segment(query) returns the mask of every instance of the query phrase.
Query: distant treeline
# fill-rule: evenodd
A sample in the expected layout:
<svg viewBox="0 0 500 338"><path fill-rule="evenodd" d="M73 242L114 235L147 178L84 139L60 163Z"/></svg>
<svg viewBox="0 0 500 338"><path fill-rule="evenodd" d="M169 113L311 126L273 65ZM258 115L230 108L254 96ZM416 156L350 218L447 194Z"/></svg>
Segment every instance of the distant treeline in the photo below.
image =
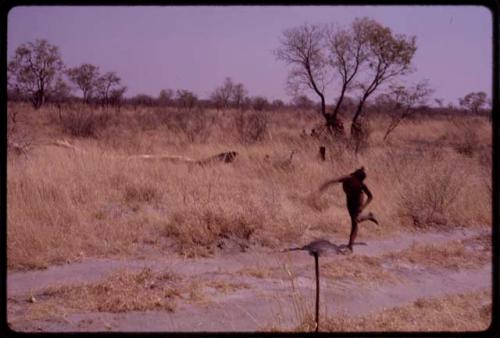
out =
<svg viewBox="0 0 500 338"><path fill-rule="evenodd" d="M218 103L208 99L199 99L193 94L194 100L186 100L186 97L173 97L167 100L163 96L155 97L144 94L139 94L132 97L127 97L121 98L119 102L110 102L109 104L114 107L128 107L132 108L145 107L156 107L186 109L202 108L205 109L222 109ZM269 111L278 112L288 110L296 110L316 112L320 112L321 104L318 102L314 102L305 96L301 96L289 102L285 102L279 99L270 101L263 97L250 97L238 106L229 105L224 109L232 109L262 111ZM441 107L432 107L423 105L416 108L412 115L416 117L434 116L438 115L447 116L487 116L491 113L490 109L479 109L476 111L457 106L450 105ZM81 97L73 96L67 96L65 97L48 97L45 103L59 105L87 104L98 107L103 104L98 100L87 102ZM399 112L389 105L384 105L373 103L367 104L367 113L372 116L381 115L397 115ZM8 102L24 102L28 103L31 101L28 96L10 91L8 91ZM343 116L349 117L353 114L353 110L347 105L347 109L343 112ZM333 109L333 106L327 106L327 109Z"/></svg>
<svg viewBox="0 0 500 338"><path fill-rule="evenodd" d="M459 106L444 106L442 99L433 99L438 107L430 107L428 100L433 90L427 81L422 81L412 86L394 85L383 89L378 96L370 96L380 84L378 80L361 98L347 95L347 82L342 86L343 90L330 106L326 102L325 93L319 91L318 86L312 76L319 76L326 70L322 68L312 73L313 60L305 59L306 73L295 70L292 75L301 75L299 84L314 88L322 102L314 102L302 91L294 91L295 97L289 102L278 100L270 100L261 96L250 96L243 83L236 83L229 77L218 87L213 90L208 99L201 99L192 91L184 89L162 89L157 97L145 94L139 94L132 97L125 97L126 87L116 72L109 71L102 73L98 66L86 63L73 67L67 67L64 63L57 47L42 39L20 45L16 50L12 59L8 61L7 76L7 96L9 101L23 101L31 103L36 110L46 103L56 104L83 103L93 106L120 107L124 105L135 107L141 106L152 107L174 107L182 109L207 108L222 110L227 109L265 111L275 111L285 109L308 110L315 111L324 116L328 127L343 127L337 116L351 117L356 128L362 125L355 120L366 113L397 116L396 122L413 115L437 114L486 115L490 113L491 101L484 92L472 92L459 99ZM325 38L318 27L305 25L285 32L284 45L276 52L280 59L295 63L296 46L285 44L296 42L294 38L316 39L318 43ZM361 24L367 32L371 31L370 27L381 28L379 23L365 18L354 22L354 28ZM385 36L383 41L396 43L400 37ZM412 56L415 49L414 41L410 39L407 43ZM412 59L408 57L403 63L406 68ZM390 57L386 69L395 61ZM367 86L358 85L361 89ZM403 53L404 49L397 52Z"/></svg>

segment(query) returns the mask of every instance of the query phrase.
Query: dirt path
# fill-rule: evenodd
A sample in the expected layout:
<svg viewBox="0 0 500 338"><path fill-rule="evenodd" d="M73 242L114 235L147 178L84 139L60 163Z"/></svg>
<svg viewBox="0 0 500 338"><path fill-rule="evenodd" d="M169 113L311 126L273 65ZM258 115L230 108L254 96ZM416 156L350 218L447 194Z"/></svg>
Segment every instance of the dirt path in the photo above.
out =
<svg viewBox="0 0 500 338"><path fill-rule="evenodd" d="M268 250L201 259L183 259L173 256L147 260L126 260L94 259L72 264L51 267L43 271L14 272L8 273L7 285L8 293L8 320L15 330L28 331L256 331L271 327L292 328L299 324L300 311L312 309L315 289L313 259L306 252L272 252ZM119 268L138 272L147 266L156 273L171 271L187 280L196 279L205 286L203 290L206 300L202 302L180 301L174 312L156 311L115 313L91 312L70 312L59 318L33 320L25 315L31 305L27 300L49 286L77 284L100 281ZM474 269L460 270L431 269L414 264L397 264L387 261L376 267L401 278L401 282L393 283L385 280L363 283L352 279L334 280L323 277L321 284L322 312L330 315L340 312L360 315L412 302L419 298L440 296L483 289L491 286L491 268L489 264ZM450 232L432 232L416 234L402 234L397 238L370 241L367 245L355 246L355 256L378 257L391 252L395 253L410 247L414 243L433 244L465 239L484 234L485 230L458 229ZM250 286L226 292L219 292L205 285L215 279ZM321 256L320 265L337 262L349 256ZM343 241L330 239L337 243Z"/></svg>

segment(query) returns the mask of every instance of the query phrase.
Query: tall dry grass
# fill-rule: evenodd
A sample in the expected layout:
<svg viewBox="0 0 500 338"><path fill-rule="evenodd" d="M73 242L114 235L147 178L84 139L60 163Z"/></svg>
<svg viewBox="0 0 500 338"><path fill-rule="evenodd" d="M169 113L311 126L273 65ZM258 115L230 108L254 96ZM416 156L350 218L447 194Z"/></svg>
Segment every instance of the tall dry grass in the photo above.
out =
<svg viewBox="0 0 500 338"><path fill-rule="evenodd" d="M368 174L366 182L375 196L369 208L379 216L380 226L362 226L359 235L369 237L386 235L405 229L489 226L491 221L491 126L487 119L459 117L465 121L435 119L408 121L395 130L386 144L381 141L387 122L382 118L373 119L367 148L357 157L343 143L325 142L301 136L301 131L321 121L320 116L300 115L295 112L270 113L258 123L254 112L248 115L249 123L240 122L246 117L231 111L182 111L156 108L94 112L95 116L111 116L92 133L75 136L55 109L47 107L35 112L25 105L9 105L9 109L16 109L21 116L18 128L32 135L34 145L29 153L21 156L9 152L7 167L7 223L8 267L12 269L41 267L91 256L133 255L145 245L151 245L159 251L173 251L186 256L209 255L235 243L243 249L250 245L279 247L335 233L348 239L350 224L341 187L334 187L317 199L311 195L324 180L350 172L364 164ZM197 159L228 150L239 152L236 162L203 167L151 160L127 159L130 154L160 154L181 155ZM471 154L457 149L457 144L470 142L465 137L471 127L475 133L477 145ZM77 151L48 145L49 140L65 138L82 151ZM317 153L321 144L327 145L327 162L319 161ZM262 128L262 134L244 134L252 122ZM67 107L60 115L70 116L76 112ZM296 151L291 162L286 162L292 150Z"/></svg>
<svg viewBox="0 0 500 338"><path fill-rule="evenodd" d="M491 289L473 292L447 295L441 297L421 298L407 305L387 308L381 311L361 316L354 316L343 313L325 317L320 319L320 331L325 332L452 332L478 332L487 330L492 323L491 300ZM293 331L311 331L315 328L314 319L310 315L306 315L298 326ZM282 329L274 327L272 331L283 331Z"/></svg>

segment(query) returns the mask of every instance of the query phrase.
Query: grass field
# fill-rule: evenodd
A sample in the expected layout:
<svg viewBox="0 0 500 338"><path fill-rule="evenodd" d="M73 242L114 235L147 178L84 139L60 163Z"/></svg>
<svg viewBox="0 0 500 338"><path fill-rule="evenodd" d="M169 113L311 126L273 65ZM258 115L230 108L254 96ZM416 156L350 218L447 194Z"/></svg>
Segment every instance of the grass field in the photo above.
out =
<svg viewBox="0 0 500 338"><path fill-rule="evenodd" d="M334 187L321 196L312 194L324 180L348 173L363 165L369 174L366 183L375 196L369 208L378 216L381 226L363 225L360 231L367 237L387 236L401 230L456 227L488 227L491 223L491 124L485 117L429 118L403 121L385 143L381 141L389 119L377 116L370 120L371 133L367 145L357 157L346 142L332 142L301 135L303 129L311 128L322 120L313 113L288 111L262 113L201 110L189 112L166 108L147 108L112 110L91 110L84 106L68 107L59 112L54 106L35 111L25 104L9 104L9 115L16 114L15 129L9 135L9 140L31 145L24 155L9 150L7 167L8 269L29 269L67 262L84 257L125 256L136 254L144 244L190 257L210 255L231 243L248 246L282 247L303 238L339 233L348 236L350 224L341 187ZM204 166L128 157L136 154L177 155L196 159L231 150L239 152L232 164L220 163ZM327 145L327 161L321 162L318 156L319 145ZM53 145L55 140L64 140L77 148L73 149ZM296 151L289 162L291 151Z"/></svg>

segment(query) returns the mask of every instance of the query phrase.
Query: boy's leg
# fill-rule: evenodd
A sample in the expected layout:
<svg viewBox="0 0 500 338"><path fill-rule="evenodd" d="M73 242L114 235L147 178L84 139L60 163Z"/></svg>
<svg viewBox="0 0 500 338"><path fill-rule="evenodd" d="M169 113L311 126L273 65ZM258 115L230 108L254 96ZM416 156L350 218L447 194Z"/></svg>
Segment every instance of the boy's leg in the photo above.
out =
<svg viewBox="0 0 500 338"><path fill-rule="evenodd" d="M357 218L357 222L360 223L369 220L377 224L379 224L377 220L372 212L370 212L363 214L359 214Z"/></svg>

